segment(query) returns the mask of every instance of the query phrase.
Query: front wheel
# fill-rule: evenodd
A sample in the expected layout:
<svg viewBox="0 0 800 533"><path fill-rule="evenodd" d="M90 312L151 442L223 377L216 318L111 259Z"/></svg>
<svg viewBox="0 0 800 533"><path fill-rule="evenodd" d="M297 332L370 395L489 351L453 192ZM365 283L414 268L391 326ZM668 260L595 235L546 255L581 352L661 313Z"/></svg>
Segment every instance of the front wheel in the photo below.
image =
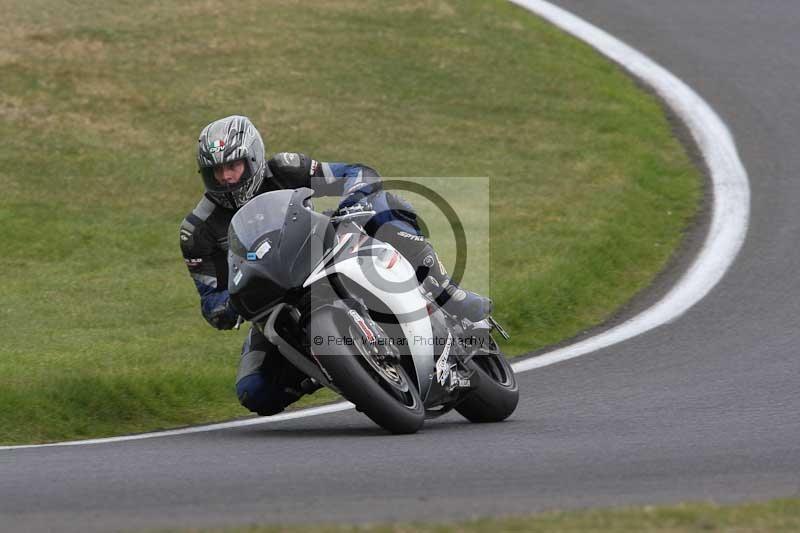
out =
<svg viewBox="0 0 800 533"><path fill-rule="evenodd" d="M310 323L311 334L315 341L311 348L313 353L345 398L355 404L357 409L365 414L377 424L392 433L399 434L414 433L419 430L425 420L425 410L417 389L400 363L391 358L383 357L373 344L367 343L353 321L343 311L333 308L323 308L312 315ZM323 339L319 344L316 339Z"/></svg>
<svg viewBox="0 0 800 533"><path fill-rule="evenodd" d="M474 376L478 381L477 388L469 393L463 401L456 406L456 410L469 421L477 423L496 422L504 420L510 416L516 408L519 400L519 391L513 370L504 355L497 349L493 340L488 336L491 345L494 349L478 353L469 361L468 366L476 372Z"/></svg>

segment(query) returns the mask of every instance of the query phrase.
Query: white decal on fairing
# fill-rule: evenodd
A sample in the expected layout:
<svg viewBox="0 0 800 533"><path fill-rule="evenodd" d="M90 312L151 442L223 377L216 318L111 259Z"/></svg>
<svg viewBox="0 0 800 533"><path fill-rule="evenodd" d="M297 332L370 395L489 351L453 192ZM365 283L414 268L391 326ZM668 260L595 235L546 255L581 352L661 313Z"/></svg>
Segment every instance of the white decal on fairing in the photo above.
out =
<svg viewBox="0 0 800 533"><path fill-rule="evenodd" d="M271 245L269 241L265 241L260 245L256 251L256 256L259 260L263 258L265 254L269 252L271 248Z"/></svg>
<svg viewBox="0 0 800 533"><path fill-rule="evenodd" d="M441 355L437 361L436 366L436 370L437 380L440 385L444 386L450 374L451 370L449 361L449 357L452 341L452 334L448 332L448 338Z"/></svg>

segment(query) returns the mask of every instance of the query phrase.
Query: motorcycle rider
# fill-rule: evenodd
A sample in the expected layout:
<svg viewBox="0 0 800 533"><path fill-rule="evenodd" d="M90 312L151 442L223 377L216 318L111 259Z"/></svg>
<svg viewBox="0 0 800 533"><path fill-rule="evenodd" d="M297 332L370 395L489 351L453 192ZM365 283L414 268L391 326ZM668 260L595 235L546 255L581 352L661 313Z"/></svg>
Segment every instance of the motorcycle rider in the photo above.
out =
<svg viewBox="0 0 800 533"><path fill-rule="evenodd" d="M376 213L364 227L368 233L393 246L415 267L418 280L439 293L434 295L436 303L452 314L475 322L487 317L492 309L491 300L461 288L450 279L432 247L420 230L413 208L401 198L383 189L379 174L367 165L316 161L301 153L281 152L267 160L261 135L247 117L235 115L214 121L203 128L198 140L197 162L205 187L205 195L180 225L180 244L186 265L200 295L202 316L216 329L231 329L237 324L238 316L230 301L227 289L227 233L229 224L235 212L256 195L273 190L307 187L314 189L316 196L341 195L340 209L367 203ZM236 382L237 396L244 407L261 415L276 414L308 392L312 392L319 387L287 361L261 333L252 327L243 346Z"/></svg>

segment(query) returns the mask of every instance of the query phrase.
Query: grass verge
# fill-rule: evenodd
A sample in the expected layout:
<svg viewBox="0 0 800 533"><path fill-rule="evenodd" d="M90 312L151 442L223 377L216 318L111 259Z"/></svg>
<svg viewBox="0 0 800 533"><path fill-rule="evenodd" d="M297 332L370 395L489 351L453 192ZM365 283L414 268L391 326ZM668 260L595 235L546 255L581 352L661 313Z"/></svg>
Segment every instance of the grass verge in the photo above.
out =
<svg viewBox="0 0 800 533"><path fill-rule="evenodd" d="M199 530L188 529L170 530L186 533L197 531L205 533L293 533L299 531L314 533L468 533L500 532L539 533L564 532L598 532L609 533L622 532L685 533L719 531L748 533L765 532L792 532L800 530L800 500L793 499L728 506L709 504L685 504L673 506L558 512L550 512L524 517L482 519L448 524L373 524L358 526L327 525L311 526L254 526L234 528Z"/></svg>
<svg viewBox="0 0 800 533"><path fill-rule="evenodd" d="M4 229L0 269L5 275L0 307L0 443L26 443L99 436L226 418L242 414L232 391L242 332L214 332L200 318L197 298L178 251L177 226L202 193L193 163L194 137L208 121L232 113L248 114L266 137L269 151L300 150L323 160L365 161L387 176L491 176L491 286L500 319L514 336L508 350L515 354L562 340L604 320L651 281L670 257L691 219L700 195L700 176L673 135L658 102L589 48L504 1L414 0L395 5L373 0L350 1L238 0L224 4L203 0L176 3L31 0L4 6L5 31L0 36L0 222Z"/></svg>

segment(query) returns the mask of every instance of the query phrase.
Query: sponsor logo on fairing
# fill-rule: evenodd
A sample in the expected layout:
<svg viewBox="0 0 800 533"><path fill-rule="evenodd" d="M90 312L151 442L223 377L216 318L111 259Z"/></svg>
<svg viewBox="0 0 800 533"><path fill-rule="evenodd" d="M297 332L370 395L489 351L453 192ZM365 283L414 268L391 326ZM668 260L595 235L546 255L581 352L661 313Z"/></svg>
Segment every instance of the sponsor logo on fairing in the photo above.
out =
<svg viewBox="0 0 800 533"><path fill-rule="evenodd" d="M191 268L196 268L202 265L203 259L201 258L185 258L184 260L188 267Z"/></svg>
<svg viewBox="0 0 800 533"><path fill-rule="evenodd" d="M349 310L348 314L358 327L364 335L366 341L370 344L374 344L376 340L376 336L375 335L366 323L363 317L359 313L354 310Z"/></svg>
<svg viewBox="0 0 800 533"><path fill-rule="evenodd" d="M271 249L271 244L269 241L265 241L256 249L255 253L256 259L262 259Z"/></svg>
<svg viewBox="0 0 800 533"><path fill-rule="evenodd" d="M309 175L313 177L316 173L317 169L319 165L319 162L315 160L312 160Z"/></svg>

